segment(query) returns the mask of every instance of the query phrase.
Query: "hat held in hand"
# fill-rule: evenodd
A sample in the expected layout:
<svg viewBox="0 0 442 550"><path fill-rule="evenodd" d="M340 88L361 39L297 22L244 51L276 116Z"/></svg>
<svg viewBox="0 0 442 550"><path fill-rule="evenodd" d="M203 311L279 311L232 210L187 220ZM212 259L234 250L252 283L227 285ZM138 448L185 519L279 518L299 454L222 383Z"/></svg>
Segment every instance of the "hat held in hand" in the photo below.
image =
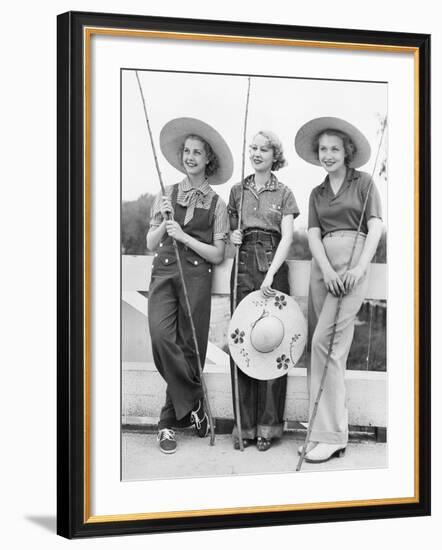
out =
<svg viewBox="0 0 442 550"><path fill-rule="evenodd" d="M261 380L268 380L277 378L287 374L288 370L296 364L303 352L307 337L307 323L296 301L288 295L279 291L272 298L265 298L260 291L255 291L246 296L238 305L229 324L228 342L231 355L238 367L248 376Z"/></svg>

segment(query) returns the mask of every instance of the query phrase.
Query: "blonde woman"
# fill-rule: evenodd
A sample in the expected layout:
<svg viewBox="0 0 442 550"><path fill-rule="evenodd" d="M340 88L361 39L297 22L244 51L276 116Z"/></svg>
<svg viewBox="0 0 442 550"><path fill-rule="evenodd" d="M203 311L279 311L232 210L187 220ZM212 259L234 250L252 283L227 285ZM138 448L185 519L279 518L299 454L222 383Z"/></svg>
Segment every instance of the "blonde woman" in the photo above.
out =
<svg viewBox="0 0 442 550"><path fill-rule="evenodd" d="M238 303L251 292L260 289L265 297L271 296L278 290L289 294L288 267L285 262L293 237L293 220L299 213L293 193L289 188L278 180L274 172L286 165L281 142L272 131L260 131L253 138L249 148L249 158L254 172L245 179L244 184L238 182L231 190L228 207L231 229L231 240L233 244L240 246L239 255L237 294ZM255 442L259 451L266 451L271 447L273 439L281 438L283 429L283 419L287 382L287 375L273 380L258 380L248 376L238 369L238 379L240 403L241 428L244 448ZM238 230L238 211L241 199L242 187L244 192L242 208L242 229ZM233 434L234 449L240 448L236 424ZM233 371L234 365L232 361L232 384L233 400L235 404L235 394L233 384ZM232 268L231 295L233 296L233 275L235 267Z"/></svg>

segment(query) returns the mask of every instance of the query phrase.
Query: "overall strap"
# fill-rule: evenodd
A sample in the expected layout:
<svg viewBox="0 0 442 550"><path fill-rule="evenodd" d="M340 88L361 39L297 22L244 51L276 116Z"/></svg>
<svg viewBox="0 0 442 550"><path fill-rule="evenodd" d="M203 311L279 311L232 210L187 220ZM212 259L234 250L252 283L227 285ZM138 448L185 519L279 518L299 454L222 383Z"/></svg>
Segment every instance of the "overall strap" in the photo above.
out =
<svg viewBox="0 0 442 550"><path fill-rule="evenodd" d="M174 184L172 190L170 197L171 202L173 210L175 210L176 205L177 201L178 188L178 184ZM171 244L171 239L166 232L163 236L161 240L162 245L163 244L167 243Z"/></svg>
<svg viewBox="0 0 442 550"><path fill-rule="evenodd" d="M216 206L219 198L219 195L215 193L212 199L211 204L209 210L209 216L208 218L209 226L212 226L213 222L214 215Z"/></svg>
<svg viewBox="0 0 442 550"><path fill-rule="evenodd" d="M178 183L173 185L171 196L171 203L174 210L177 202L178 188L179 184Z"/></svg>

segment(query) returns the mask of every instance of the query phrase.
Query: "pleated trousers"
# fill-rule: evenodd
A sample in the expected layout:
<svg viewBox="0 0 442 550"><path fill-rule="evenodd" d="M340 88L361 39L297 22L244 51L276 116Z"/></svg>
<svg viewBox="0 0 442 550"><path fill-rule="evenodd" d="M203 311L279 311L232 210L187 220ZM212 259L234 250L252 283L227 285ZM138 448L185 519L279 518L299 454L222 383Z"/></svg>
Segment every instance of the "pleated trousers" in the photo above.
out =
<svg viewBox="0 0 442 550"><path fill-rule="evenodd" d="M348 438L348 412L346 404L345 375L347 360L353 337L356 316L367 294L368 270L359 283L343 298L327 372L326 379L310 441L346 445ZM309 299L309 325L315 327L311 345L311 362L308 371L309 405L309 416L311 417L325 365L339 299L328 292L323 279L322 272L317 263L313 258L311 268ZM356 233L355 231L336 231L325 236L323 242L326 254L334 270L342 277L345 273L351 253ZM358 235L352 266L357 264L365 243L365 235Z"/></svg>

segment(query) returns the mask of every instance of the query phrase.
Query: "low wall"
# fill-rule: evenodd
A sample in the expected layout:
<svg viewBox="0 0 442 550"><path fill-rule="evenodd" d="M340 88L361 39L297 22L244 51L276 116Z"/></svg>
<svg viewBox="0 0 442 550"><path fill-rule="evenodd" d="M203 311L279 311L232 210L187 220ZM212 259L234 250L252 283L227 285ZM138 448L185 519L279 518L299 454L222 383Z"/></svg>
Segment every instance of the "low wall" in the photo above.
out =
<svg viewBox="0 0 442 550"><path fill-rule="evenodd" d="M153 363L124 362L122 380L124 388L122 406L123 424L156 424L160 410L164 402L166 384L159 375ZM386 377L384 373L365 371L347 371L345 380L347 392L347 404L349 411L349 424L356 426L386 427ZM217 418L233 418L230 370L224 366L214 365L205 365L205 378L213 416ZM284 418L288 421L307 421L308 402L306 368L292 368L288 375L287 395Z"/></svg>

